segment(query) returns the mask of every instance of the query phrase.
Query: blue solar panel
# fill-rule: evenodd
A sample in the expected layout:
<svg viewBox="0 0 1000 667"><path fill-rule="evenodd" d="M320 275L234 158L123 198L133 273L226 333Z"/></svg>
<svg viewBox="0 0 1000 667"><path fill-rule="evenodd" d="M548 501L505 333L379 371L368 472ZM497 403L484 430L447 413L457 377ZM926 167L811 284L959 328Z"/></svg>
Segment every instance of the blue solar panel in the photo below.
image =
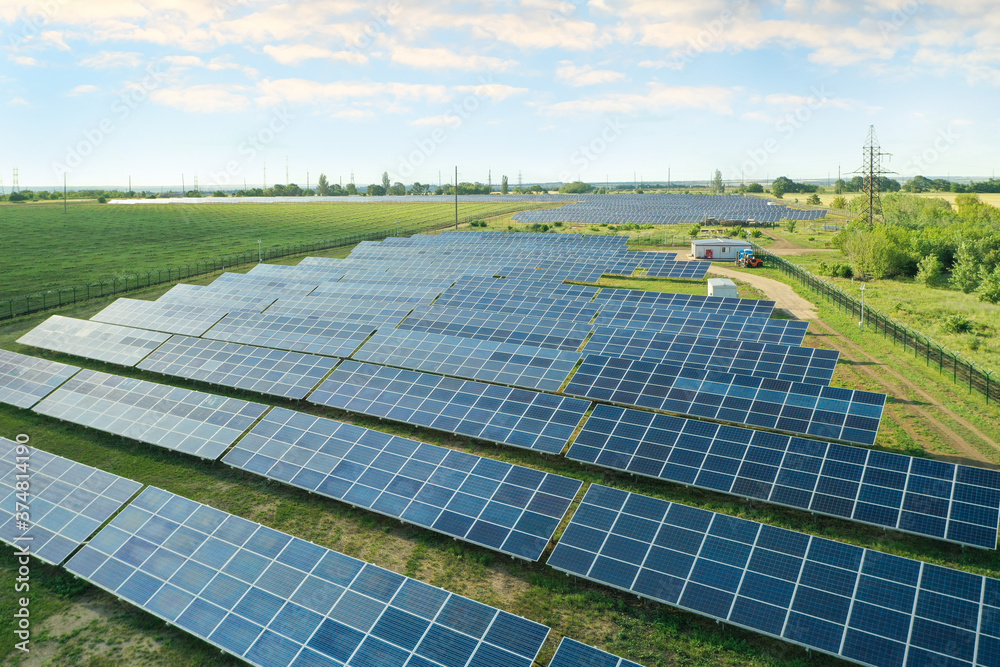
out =
<svg viewBox="0 0 1000 667"><path fill-rule="evenodd" d="M581 359L580 353L472 339L426 332L401 331L376 334L352 356L356 360L539 390L557 391Z"/></svg>
<svg viewBox="0 0 1000 667"><path fill-rule="evenodd" d="M290 410L274 409L227 453L224 463L467 541L533 561L540 558L582 483L576 480L484 458Z"/></svg>
<svg viewBox="0 0 1000 667"><path fill-rule="evenodd" d="M309 398L310 402L519 447L555 454L560 453L590 405L588 401L470 381L442 377L414 371L400 370L345 360Z"/></svg>
<svg viewBox="0 0 1000 667"><path fill-rule="evenodd" d="M548 667L643 667L637 663L630 661L581 643L567 637L563 637L555 654Z"/></svg>
<svg viewBox="0 0 1000 667"><path fill-rule="evenodd" d="M65 565L70 572L253 665L264 667L361 665L481 665L485 667L530 667L550 631L547 627L156 488L148 488Z"/></svg>
<svg viewBox="0 0 1000 667"><path fill-rule="evenodd" d="M885 401L885 394L698 369L670 364L588 355L565 389L568 395L698 417L868 445L874 444Z"/></svg>
<svg viewBox="0 0 1000 667"><path fill-rule="evenodd" d="M0 350L0 402L20 408L30 408L79 371L79 367L64 364L4 350Z"/></svg>
<svg viewBox="0 0 1000 667"><path fill-rule="evenodd" d="M628 309L598 316L593 326L626 329L651 332L643 335L648 337L657 332L708 336L728 339L747 340L798 346L803 343L809 322L771 319L764 317L748 317L737 315L716 314L677 310L664 311L657 308Z"/></svg>
<svg viewBox="0 0 1000 667"><path fill-rule="evenodd" d="M565 456L574 460L748 498L754 498L809 511L989 549L996 547L1000 497L1000 472L723 425L598 404Z"/></svg>
<svg viewBox="0 0 1000 667"><path fill-rule="evenodd" d="M109 518L143 487L139 483L0 437L0 460L5 465L0 477L0 541L25 550L45 562L58 565L83 543ZM15 516L15 511L28 514L28 520ZM18 525L24 520L27 525Z"/></svg>
<svg viewBox="0 0 1000 667"><path fill-rule="evenodd" d="M683 310L698 312L740 315L748 317L771 317L775 302L762 300L681 294L623 289L615 289L605 288L595 298L595 302L601 306L603 315L615 311L637 308L667 310Z"/></svg>
<svg viewBox="0 0 1000 667"><path fill-rule="evenodd" d="M561 350L578 350L592 331L592 326L585 322L533 316L511 315L466 309L441 308L432 307L416 309L397 326L402 330L422 331L490 341L530 345Z"/></svg>
<svg viewBox="0 0 1000 667"><path fill-rule="evenodd" d="M120 298L90 318L93 321L164 332L194 336L200 336L233 309L211 305L191 305L176 301L146 301L124 298Z"/></svg>
<svg viewBox="0 0 1000 667"><path fill-rule="evenodd" d="M169 338L170 334L53 315L18 339L18 343L44 349L126 366L134 366Z"/></svg>
<svg viewBox="0 0 1000 667"><path fill-rule="evenodd" d="M993 621L1000 612L1000 581L683 505L593 484L547 562L555 569L872 667L899 667L914 665L991 665L1000 654L1000 627Z"/></svg>
<svg viewBox="0 0 1000 667"><path fill-rule="evenodd" d="M747 373L755 376L825 385L830 384L840 352L831 350L701 336L598 327L584 349L584 354L594 354L656 362L665 362L694 367L736 373Z"/></svg>
<svg viewBox="0 0 1000 667"><path fill-rule="evenodd" d="M338 357L347 357L377 329L375 325L354 321L342 321L327 317L316 317L271 313L242 313L228 315L204 334L204 338Z"/></svg>

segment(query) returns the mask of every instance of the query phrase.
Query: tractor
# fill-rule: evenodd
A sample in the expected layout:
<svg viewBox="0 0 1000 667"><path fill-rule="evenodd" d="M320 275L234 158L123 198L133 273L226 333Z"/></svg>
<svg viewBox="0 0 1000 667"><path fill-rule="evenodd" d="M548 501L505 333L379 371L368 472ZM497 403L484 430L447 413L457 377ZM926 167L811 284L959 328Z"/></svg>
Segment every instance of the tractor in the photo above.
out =
<svg viewBox="0 0 1000 667"><path fill-rule="evenodd" d="M754 253L752 249L744 249L739 251L735 263L738 267L755 268L763 267L763 260L759 258L755 257Z"/></svg>

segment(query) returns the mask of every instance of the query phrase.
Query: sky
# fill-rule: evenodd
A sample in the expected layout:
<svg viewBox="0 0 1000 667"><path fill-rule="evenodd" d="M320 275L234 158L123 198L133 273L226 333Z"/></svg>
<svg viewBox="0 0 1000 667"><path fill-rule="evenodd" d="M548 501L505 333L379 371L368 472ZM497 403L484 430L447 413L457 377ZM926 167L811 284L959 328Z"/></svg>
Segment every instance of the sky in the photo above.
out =
<svg viewBox="0 0 1000 667"><path fill-rule="evenodd" d="M202 190L291 182L314 185L321 171L333 182L376 183L386 170L393 182L448 183L458 165L459 181L519 182L708 180L717 168L727 181L836 178L859 169L869 125L875 128L888 168L901 176L990 177L1000 161L1000 4L994 0L548 0L459 2L414 0L261 2L254 0L46 0L26 3L0 0L0 120L0 178L9 190L16 167L22 187L105 185L146 189L197 182Z"/></svg>

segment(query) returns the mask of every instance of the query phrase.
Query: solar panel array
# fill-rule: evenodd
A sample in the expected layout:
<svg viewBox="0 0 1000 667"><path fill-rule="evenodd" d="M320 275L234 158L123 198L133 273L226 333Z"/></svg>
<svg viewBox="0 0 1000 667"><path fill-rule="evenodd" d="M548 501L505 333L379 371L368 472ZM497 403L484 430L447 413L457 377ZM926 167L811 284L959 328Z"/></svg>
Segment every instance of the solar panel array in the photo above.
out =
<svg viewBox="0 0 1000 667"><path fill-rule="evenodd" d="M552 454L560 453L591 404L587 401L549 394L378 366L345 360L309 398L310 402L351 411Z"/></svg>
<svg viewBox="0 0 1000 667"><path fill-rule="evenodd" d="M268 409L265 405L84 369L33 408L35 412L110 433L211 460L216 459Z"/></svg>
<svg viewBox="0 0 1000 667"><path fill-rule="evenodd" d="M588 355L565 389L568 395L710 419L870 445L874 443L886 397L882 394L849 389L705 370L670 364Z"/></svg>
<svg viewBox="0 0 1000 667"><path fill-rule="evenodd" d="M276 300L276 295L269 295L258 292L242 294L231 292L218 292L211 290L209 286L177 284L157 299L157 303L178 302L191 306L213 307L228 310L250 310L261 312Z"/></svg>
<svg viewBox="0 0 1000 667"><path fill-rule="evenodd" d="M533 561L539 559L580 488L580 481L415 441L353 425L283 409L274 409L227 453L224 463L467 541Z"/></svg>
<svg viewBox="0 0 1000 667"><path fill-rule="evenodd" d="M18 339L18 343L44 349L126 366L133 366L170 338L169 334L122 326L82 320L54 315Z"/></svg>
<svg viewBox="0 0 1000 667"><path fill-rule="evenodd" d="M371 302L359 299L339 299L320 297L281 298L267 310L268 314L294 315L309 317L327 317L347 322L353 321L372 324L377 327L381 326L392 327L399 323L413 309L414 303L395 301L379 301Z"/></svg>
<svg viewBox="0 0 1000 667"><path fill-rule="evenodd" d="M1000 471L989 470L877 451L599 404L566 454L569 459L730 494L982 548L995 549L1000 512Z"/></svg>
<svg viewBox="0 0 1000 667"><path fill-rule="evenodd" d="M490 667L530 667L550 631L545 626L167 492L151 487L147 489L66 564L69 571L150 613L254 665L264 667L358 665L413 665L444 667L457 664Z"/></svg>
<svg viewBox="0 0 1000 667"><path fill-rule="evenodd" d="M589 301L581 299L567 299L543 297L532 297L516 294L494 294L489 293L453 296L441 296L434 302L434 306L480 310L529 317L545 317L583 321L589 321L597 315L600 309Z"/></svg>
<svg viewBox="0 0 1000 667"><path fill-rule="evenodd" d="M580 353L506 343L500 343L432 333L407 331L394 331L375 335L352 356L355 360L539 390L558 391L581 358Z"/></svg>
<svg viewBox="0 0 1000 667"><path fill-rule="evenodd" d="M205 338L336 357L347 357L376 330L376 326L354 321L343 321L328 317L318 317L287 315L276 313L241 313L227 316L204 334Z"/></svg>
<svg viewBox="0 0 1000 667"><path fill-rule="evenodd" d="M742 372L757 376L826 385L831 382L839 355L837 351L813 348L727 339L704 336L692 336L635 330L599 327L584 348L583 353L659 362L667 362L691 367L718 370L735 373Z"/></svg>
<svg viewBox="0 0 1000 667"><path fill-rule="evenodd" d="M153 302L124 298L120 298L90 318L94 321L171 333L195 336L201 335L230 312L231 308L222 308L214 306L192 305L174 301Z"/></svg>
<svg viewBox="0 0 1000 667"><path fill-rule="evenodd" d="M12 352L0 349L0 402L20 408L30 408L81 369L77 367Z"/></svg>
<svg viewBox="0 0 1000 667"><path fill-rule="evenodd" d="M727 314L766 318L772 314L775 301L745 299L730 297L718 297L622 289L602 289L594 299L601 305L603 314L627 307L651 307L655 306L668 310L673 309L708 313Z"/></svg>
<svg viewBox="0 0 1000 667"><path fill-rule="evenodd" d="M590 580L867 665L889 667L924 665L992 665L1000 661L1000 580L985 577L610 488L594 484L590 488L549 559L549 566Z"/></svg>
<svg viewBox="0 0 1000 667"><path fill-rule="evenodd" d="M18 454L19 443L0 437L0 458L5 464L0 480L0 540L15 547L26 547L33 555L50 564L60 564L133 496L140 490L141 484L31 447L26 454ZM19 526L15 511L20 512L22 504L29 515L28 527ZM27 491L16 486L27 481ZM22 469L17 466L21 461L25 464Z"/></svg>
<svg viewBox="0 0 1000 667"><path fill-rule="evenodd" d="M523 211L514 215L514 220L525 223L546 223L563 222L585 224L675 224L721 220L741 222L777 222L783 220L817 220L825 217L826 210L802 210L776 204L763 199L739 195L643 194L620 194L615 196L597 195L573 195L578 200L554 209Z"/></svg>
<svg viewBox="0 0 1000 667"><path fill-rule="evenodd" d="M627 660L576 641L568 637L563 637L555 654L548 667L643 667L637 663Z"/></svg>
<svg viewBox="0 0 1000 667"><path fill-rule="evenodd" d="M593 330L588 323L553 318L529 317L463 309L430 307L417 309L398 325L399 330L422 331L457 336L473 339L529 345L560 350L578 350Z"/></svg>
<svg viewBox="0 0 1000 667"><path fill-rule="evenodd" d="M669 311L646 309L642 312L632 309L598 316L594 323L595 327L625 328L645 331L681 334L794 345L802 345L808 328L808 322L802 321L769 319L764 317L749 317L674 310Z"/></svg>
<svg viewBox="0 0 1000 667"><path fill-rule="evenodd" d="M337 364L337 360L321 356L190 337L173 336L137 367L144 370L272 395L296 399L304 398Z"/></svg>

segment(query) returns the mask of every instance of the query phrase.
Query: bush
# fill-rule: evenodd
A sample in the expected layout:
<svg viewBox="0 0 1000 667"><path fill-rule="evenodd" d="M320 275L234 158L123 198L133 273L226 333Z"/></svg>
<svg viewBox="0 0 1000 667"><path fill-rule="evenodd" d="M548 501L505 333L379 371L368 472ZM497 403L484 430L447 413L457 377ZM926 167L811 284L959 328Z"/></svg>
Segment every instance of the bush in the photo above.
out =
<svg viewBox="0 0 1000 667"><path fill-rule="evenodd" d="M1000 303L1000 266L997 266L992 272L988 273L984 271L982 281L976 291L980 301L991 303L993 304Z"/></svg>
<svg viewBox="0 0 1000 667"><path fill-rule="evenodd" d="M701 226L699 223L695 223L690 227L689 232L689 236L696 237L700 234L701 230Z"/></svg>
<svg viewBox="0 0 1000 667"><path fill-rule="evenodd" d="M100 204L104 204L108 201L104 195L100 195L99 197L98 195L97 202Z"/></svg>
<svg viewBox="0 0 1000 667"><path fill-rule="evenodd" d="M786 220L784 226L788 233L794 233L797 226L797 220Z"/></svg>
<svg viewBox="0 0 1000 667"><path fill-rule="evenodd" d="M916 276L916 281L930 287L943 272L943 265L937 255L931 254L923 258L918 264L918 270Z"/></svg>
<svg viewBox="0 0 1000 667"><path fill-rule="evenodd" d="M750 236L753 238L760 238L764 235L763 234L759 229L755 229L751 231Z"/></svg>
<svg viewBox="0 0 1000 667"><path fill-rule="evenodd" d="M842 196L838 195L832 200L831 204L831 208L838 209L843 209L847 207L847 203L846 199Z"/></svg>
<svg viewBox="0 0 1000 667"><path fill-rule="evenodd" d="M965 293L972 293L979 285L981 275L979 263L977 259L970 249L963 243L959 248L955 256L955 262L952 268L952 273L950 283Z"/></svg>
<svg viewBox="0 0 1000 667"><path fill-rule="evenodd" d="M821 201L820 197L815 193L806 199L806 203L812 205L820 205Z"/></svg>
<svg viewBox="0 0 1000 667"><path fill-rule="evenodd" d="M943 331L950 333L966 333L972 331L973 327L973 323L967 318L960 314L954 314L944 318L942 325Z"/></svg>

